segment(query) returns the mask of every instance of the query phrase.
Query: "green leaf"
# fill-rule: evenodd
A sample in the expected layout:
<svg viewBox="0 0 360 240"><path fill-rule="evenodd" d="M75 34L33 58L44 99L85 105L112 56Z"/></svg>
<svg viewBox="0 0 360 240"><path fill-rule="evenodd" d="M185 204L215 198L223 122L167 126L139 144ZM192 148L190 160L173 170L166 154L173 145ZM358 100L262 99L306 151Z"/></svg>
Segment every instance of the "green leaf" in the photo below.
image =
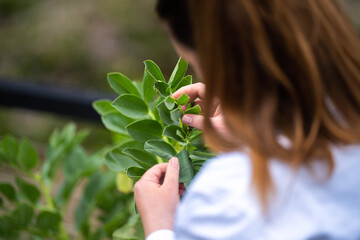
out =
<svg viewBox="0 0 360 240"><path fill-rule="evenodd" d="M2 141L2 149L5 156L8 162L15 166L17 165L16 156L17 156L18 146L17 140L13 137L8 135L9 136L5 136Z"/></svg>
<svg viewBox="0 0 360 240"><path fill-rule="evenodd" d="M169 96L164 99L165 106L166 106L168 110L173 110L175 106L175 99L171 96Z"/></svg>
<svg viewBox="0 0 360 240"><path fill-rule="evenodd" d="M99 115L104 115L109 112L114 112L117 110L112 106L112 102L109 100L105 100L106 99L102 100L97 100L92 103L93 107Z"/></svg>
<svg viewBox="0 0 360 240"><path fill-rule="evenodd" d="M178 84L184 77L185 74L187 70L188 65L186 61L184 59L180 58L179 59L171 75L169 81L169 86L170 84L171 88L175 88Z"/></svg>
<svg viewBox="0 0 360 240"><path fill-rule="evenodd" d="M197 148L203 148L205 146L202 138L202 131L196 129L194 130L190 133L190 135L188 139L191 144Z"/></svg>
<svg viewBox="0 0 360 240"><path fill-rule="evenodd" d="M198 105L195 106L190 108L185 111L185 114L199 114L201 111L201 107Z"/></svg>
<svg viewBox="0 0 360 240"><path fill-rule="evenodd" d="M166 160L168 160L172 157L176 155L176 150L169 144L162 140L150 140L146 142L144 146L145 151L149 152Z"/></svg>
<svg viewBox="0 0 360 240"><path fill-rule="evenodd" d="M174 89L173 87L173 92L174 92L183 87L188 85L192 84L192 76L190 75L185 77L178 83L178 84Z"/></svg>
<svg viewBox="0 0 360 240"><path fill-rule="evenodd" d="M65 158L63 163L63 167L65 178L69 181L70 181L77 178L81 176L84 171L86 171L87 167L92 165L89 162L85 152L81 147L77 147L71 151L69 155Z"/></svg>
<svg viewBox="0 0 360 240"><path fill-rule="evenodd" d="M76 133L76 125L73 123L69 123L71 124L66 125L62 132L60 134L60 139L65 142L70 142L74 137Z"/></svg>
<svg viewBox="0 0 360 240"><path fill-rule="evenodd" d="M123 115L123 114L116 112L111 112L102 116L102 121L106 128L111 131L122 134L128 134L128 133L125 127L134 121L134 119L132 119Z"/></svg>
<svg viewBox="0 0 360 240"><path fill-rule="evenodd" d="M19 233L19 229L20 230L16 219L13 215L7 214L2 213L0 216L0 238L1 240L14 239L20 239Z"/></svg>
<svg viewBox="0 0 360 240"><path fill-rule="evenodd" d="M34 209L29 205L24 203L20 203L15 210L14 209L13 215L16 220L18 224L21 228L26 228L30 223L34 213Z"/></svg>
<svg viewBox="0 0 360 240"><path fill-rule="evenodd" d="M8 161L2 148L1 143L0 144L0 162L7 163L8 163Z"/></svg>
<svg viewBox="0 0 360 240"><path fill-rule="evenodd" d="M211 158L216 156L217 155L208 152L200 151L194 151L190 152L190 158L194 161L206 161Z"/></svg>
<svg viewBox="0 0 360 240"><path fill-rule="evenodd" d="M115 240L140 240L145 239L145 236L141 222L139 214L133 214L129 219L127 223L114 231L112 235L112 239Z"/></svg>
<svg viewBox="0 0 360 240"><path fill-rule="evenodd" d="M123 151L123 152L131 157L141 166L146 169L148 169L154 165L157 164L157 160L155 156L154 155L143 150L132 148L125 148Z"/></svg>
<svg viewBox="0 0 360 240"><path fill-rule="evenodd" d="M91 218L95 213L92 212L95 210L96 203L100 196L104 194L115 187L116 174L109 172L105 173L95 172L90 178L85 188L80 201L75 211L75 225L79 232L87 239L89 239L90 230L90 222Z"/></svg>
<svg viewBox="0 0 360 240"><path fill-rule="evenodd" d="M179 159L180 167L179 182L183 182L186 187L190 184L191 181L194 176L194 169L193 167L187 151L185 149L175 156Z"/></svg>
<svg viewBox="0 0 360 240"><path fill-rule="evenodd" d="M190 97L186 94L185 93L181 95L177 100L177 104L180 105L186 105L189 101Z"/></svg>
<svg viewBox="0 0 360 240"><path fill-rule="evenodd" d="M144 72L143 83L143 93L145 102L148 103L152 100L155 94L154 85L156 81L156 79L150 74L145 70Z"/></svg>
<svg viewBox="0 0 360 240"><path fill-rule="evenodd" d="M61 215L57 212L53 212L48 210L42 210L38 215L36 219L36 226L41 229L50 233L53 232L58 232L61 219Z"/></svg>
<svg viewBox="0 0 360 240"><path fill-rule="evenodd" d="M108 76L108 81L111 87L120 95L124 94L125 93L130 93L135 95L140 96L140 94L138 90L131 80L124 75L120 73L109 73Z"/></svg>
<svg viewBox="0 0 360 240"><path fill-rule="evenodd" d="M151 74L154 79L165 82L165 78L164 78L162 73L160 69L154 62L150 60L145 60L147 61L144 61L145 66L145 70L150 74Z"/></svg>
<svg viewBox="0 0 360 240"><path fill-rule="evenodd" d="M120 172L124 172L127 168L135 166L137 167L141 167L134 159L127 155L122 152L119 148L116 148L106 154L105 159L105 163L109 169L111 171Z"/></svg>
<svg viewBox="0 0 360 240"><path fill-rule="evenodd" d="M180 109L178 108L175 109L170 112L170 117L174 124L178 125L180 122L181 116L182 118L182 113Z"/></svg>
<svg viewBox="0 0 360 240"><path fill-rule="evenodd" d="M166 106L163 100L162 102L161 102L157 105L157 109L159 113L160 117L162 121L163 122L167 125L175 124L174 123L174 122L171 118L170 111Z"/></svg>
<svg viewBox="0 0 360 240"><path fill-rule="evenodd" d="M20 194L23 196L32 203L34 204L39 200L40 196L40 192L36 186L32 184L31 184L17 176L16 175L15 181L16 179L16 183L19 188Z"/></svg>
<svg viewBox="0 0 360 240"><path fill-rule="evenodd" d="M138 149L143 150L144 148L144 143L140 143L136 141L129 141L127 142L122 144L116 147L118 148L118 149L122 151L127 148Z"/></svg>
<svg viewBox="0 0 360 240"><path fill-rule="evenodd" d="M135 181L138 181L143 175L146 171L146 169L142 168L135 167L131 167L126 170L126 172L127 176Z"/></svg>
<svg viewBox="0 0 360 240"><path fill-rule="evenodd" d="M160 123L154 120L146 119L142 120L140 120L132 123L127 126L127 128L128 132L133 139L140 142L145 142L148 140L153 139L157 139L162 137L162 133L163 129Z"/></svg>
<svg viewBox="0 0 360 240"><path fill-rule="evenodd" d="M148 117L148 114L149 110L145 102L139 97L134 95L128 94L123 94L115 100L112 104L120 113L128 117L136 119L139 119Z"/></svg>
<svg viewBox="0 0 360 240"><path fill-rule="evenodd" d="M164 136L174 139L176 141L184 143L185 139L184 139L186 134L185 133L179 126L173 125L168 125L170 126L166 126L163 133Z"/></svg>
<svg viewBox="0 0 360 240"><path fill-rule="evenodd" d="M166 97L170 95L170 87L166 82L160 81L156 81L154 85L155 90L161 95L161 96Z"/></svg>
<svg viewBox="0 0 360 240"><path fill-rule="evenodd" d="M14 202L16 199L16 193L14 187L10 184L2 182L0 184L0 193L2 193L10 202Z"/></svg>
<svg viewBox="0 0 360 240"><path fill-rule="evenodd" d="M24 140L21 140L18 151L18 156L17 158L18 162L27 173L37 166L39 160L37 152L35 148L32 144L31 142L26 139L22 139Z"/></svg>

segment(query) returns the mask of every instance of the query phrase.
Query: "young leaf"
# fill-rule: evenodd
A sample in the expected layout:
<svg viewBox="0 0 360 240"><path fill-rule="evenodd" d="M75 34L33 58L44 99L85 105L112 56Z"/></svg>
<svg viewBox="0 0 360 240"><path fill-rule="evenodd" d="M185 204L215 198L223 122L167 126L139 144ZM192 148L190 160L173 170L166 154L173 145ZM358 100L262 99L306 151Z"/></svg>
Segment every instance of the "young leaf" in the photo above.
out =
<svg viewBox="0 0 360 240"><path fill-rule="evenodd" d="M150 74L145 70L144 72L143 83L143 94L145 102L148 103L152 100L155 94L154 88L154 84L156 81L156 79Z"/></svg>
<svg viewBox="0 0 360 240"><path fill-rule="evenodd" d="M126 127L128 125L134 121L134 119L132 119L123 115L123 114L116 112L110 112L102 116L102 121L105 126L107 129L117 133L124 134L128 134Z"/></svg>
<svg viewBox="0 0 360 240"><path fill-rule="evenodd" d="M199 114L201 111L201 107L198 105L195 106L190 108L185 111L185 114Z"/></svg>
<svg viewBox="0 0 360 240"><path fill-rule="evenodd" d="M157 164L157 160L155 156L154 155L143 150L132 148L125 148L123 151L123 152L131 157L141 166L146 169L148 169L154 165Z"/></svg>
<svg viewBox="0 0 360 240"><path fill-rule="evenodd" d="M3 183L0 183L0 193L2 193L10 202L14 202L16 199L16 193L14 188L11 184L5 183L1 182Z"/></svg>
<svg viewBox="0 0 360 240"><path fill-rule="evenodd" d="M192 76L190 75L185 77L178 83L178 85L174 88L172 88L173 92L174 92L181 88L182 87L192 84Z"/></svg>
<svg viewBox="0 0 360 240"><path fill-rule="evenodd" d="M17 176L16 176L15 180L21 194L23 196L30 201L30 202L34 204L38 201L40 196L40 192L37 187L32 184L31 184Z"/></svg>
<svg viewBox="0 0 360 240"><path fill-rule="evenodd" d="M48 210L42 210L37 217L36 222L36 226L41 229L45 231L56 232L58 232L61 219L61 215L57 212L53 212Z"/></svg>
<svg viewBox="0 0 360 240"><path fill-rule="evenodd" d="M173 97L169 96L167 96L164 100L165 106L166 106L168 110L173 110L175 106L175 99Z"/></svg>
<svg viewBox="0 0 360 240"><path fill-rule="evenodd" d="M127 176L135 181L138 181L146 171L146 169L135 167L131 167L126 170L126 174Z"/></svg>
<svg viewBox="0 0 360 240"><path fill-rule="evenodd" d="M166 126L164 130L163 135L171 138L175 140L176 141L180 142L184 142L185 141L184 136L185 138L185 133L183 131L179 126L173 125L168 125L170 126ZM177 133L180 132L180 134Z"/></svg>
<svg viewBox="0 0 360 240"><path fill-rule="evenodd" d="M34 213L34 209L29 205L24 203L20 203L16 209L14 210L13 215L15 217L18 224L21 228L26 228L30 223Z"/></svg>
<svg viewBox="0 0 360 240"><path fill-rule="evenodd" d="M19 147L17 160L22 168L27 172L31 171L33 168L37 166L38 162L39 161L37 152L35 148L32 144L31 142L26 139L22 139L24 140L21 140Z"/></svg>
<svg viewBox="0 0 360 240"><path fill-rule="evenodd" d="M170 117L174 124L178 125L180 121L180 119L182 115L182 113L180 109L178 108L175 109L170 112Z"/></svg>
<svg viewBox="0 0 360 240"><path fill-rule="evenodd" d="M166 160L168 160L172 157L176 155L176 151L175 150L171 145L167 143L162 140L150 140L146 142L144 146L145 151L149 152Z"/></svg>
<svg viewBox="0 0 360 240"><path fill-rule="evenodd" d="M181 95L176 101L178 105L185 105L189 102L189 98L190 99L188 95L184 93L184 94Z"/></svg>
<svg viewBox="0 0 360 240"><path fill-rule="evenodd" d="M104 115L109 112L116 112L116 109L112 106L112 102L109 100L98 100L94 102L93 103L93 107L99 115Z"/></svg>
<svg viewBox="0 0 360 240"><path fill-rule="evenodd" d="M120 73L109 73L108 76L108 81L111 87L120 95L124 94L125 93L130 93L135 95L140 96L140 94L138 90L129 78L128 78L124 75Z"/></svg>
<svg viewBox="0 0 360 240"><path fill-rule="evenodd" d="M190 184L191 181L194 176L194 170L190 159L186 150L184 150L175 156L179 159L180 167L179 182L183 182L186 187Z"/></svg>
<svg viewBox="0 0 360 240"><path fill-rule="evenodd" d="M170 84L171 88L175 88L178 84L184 77L185 74L187 70L188 65L186 61L184 59L180 58L179 59L171 75L169 81L169 86Z"/></svg>
<svg viewBox="0 0 360 240"><path fill-rule="evenodd" d="M157 105L157 109L159 113L161 120L167 125L174 124L174 122L171 118L170 111L166 106L163 100L162 102L161 102Z"/></svg>
<svg viewBox="0 0 360 240"><path fill-rule="evenodd" d="M146 142L147 140L154 139L158 139L162 137L162 133L163 129L160 123L154 120L146 119L142 120L139 120L128 125L127 128L128 132L133 139L140 142Z"/></svg>
<svg viewBox="0 0 360 240"><path fill-rule="evenodd" d="M140 167L140 165L132 158L125 154L120 150L117 148L114 149L106 154L105 159L105 163L111 172L112 171L119 172L123 172L128 168L133 166Z"/></svg>
<svg viewBox="0 0 360 240"><path fill-rule="evenodd" d="M18 145L17 141L14 137L7 135L9 136L5 136L2 141L2 149L5 156L7 160L8 163L9 161L12 165L16 166L17 164L16 157L18 149Z"/></svg>
<svg viewBox="0 0 360 240"><path fill-rule="evenodd" d="M159 94L164 97L166 97L170 95L170 89L169 85L165 82L161 81L156 81L154 85L154 87Z"/></svg>
<svg viewBox="0 0 360 240"><path fill-rule="evenodd" d="M145 70L150 74L151 74L154 79L165 82L165 78L164 78L162 73L160 69L154 62L150 60L145 60L147 61L144 61L145 66Z"/></svg>
<svg viewBox="0 0 360 240"><path fill-rule="evenodd" d="M139 97L134 95L128 94L123 94L115 100L112 104L120 113L130 118L136 119L140 119L148 117L148 112L149 110L145 102Z"/></svg>

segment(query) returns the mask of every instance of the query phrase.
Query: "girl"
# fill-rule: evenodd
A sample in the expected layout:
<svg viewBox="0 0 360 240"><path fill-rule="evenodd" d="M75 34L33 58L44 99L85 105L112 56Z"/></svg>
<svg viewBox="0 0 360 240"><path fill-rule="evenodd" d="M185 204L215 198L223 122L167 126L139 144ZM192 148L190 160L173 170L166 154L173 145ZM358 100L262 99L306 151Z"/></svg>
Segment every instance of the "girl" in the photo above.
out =
<svg viewBox="0 0 360 240"><path fill-rule="evenodd" d="M169 163L157 165L147 171L135 187L135 199L144 227L147 239L354 239L360 239L360 43L357 35L335 0L158 0L157 10L169 33L176 50L192 64L198 76L205 84L199 83L181 89L174 94L175 99L185 92L203 108L203 116L186 115L181 119L188 125L204 130L205 140L212 149L220 154L201 169L179 204L179 164L176 158L170 159Z"/></svg>

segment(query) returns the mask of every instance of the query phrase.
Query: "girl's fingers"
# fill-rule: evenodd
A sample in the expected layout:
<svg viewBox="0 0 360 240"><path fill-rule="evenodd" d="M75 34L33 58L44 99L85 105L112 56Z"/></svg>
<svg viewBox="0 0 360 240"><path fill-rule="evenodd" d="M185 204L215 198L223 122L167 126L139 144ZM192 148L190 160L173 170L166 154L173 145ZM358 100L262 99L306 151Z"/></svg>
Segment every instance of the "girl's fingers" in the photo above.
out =
<svg viewBox="0 0 360 240"><path fill-rule="evenodd" d="M203 126L204 116L200 115L191 114L187 114L182 117L182 122L187 125L201 130L203 129Z"/></svg>
<svg viewBox="0 0 360 240"><path fill-rule="evenodd" d="M162 179L163 179L167 169L167 163L163 163L155 165L146 171L140 180L141 181L150 181L160 185L162 184Z"/></svg>
<svg viewBox="0 0 360 240"><path fill-rule="evenodd" d="M199 99L205 98L205 85L202 83L197 83L189 85L188 85L181 88L174 93L173 96L175 99L179 98L183 93L187 94L190 98L189 102L193 102L196 98L201 98Z"/></svg>
<svg viewBox="0 0 360 240"><path fill-rule="evenodd" d="M166 172L164 180L163 186L168 187L172 189L177 190L178 189L179 179L179 162L178 158L174 157L172 157L169 161Z"/></svg>

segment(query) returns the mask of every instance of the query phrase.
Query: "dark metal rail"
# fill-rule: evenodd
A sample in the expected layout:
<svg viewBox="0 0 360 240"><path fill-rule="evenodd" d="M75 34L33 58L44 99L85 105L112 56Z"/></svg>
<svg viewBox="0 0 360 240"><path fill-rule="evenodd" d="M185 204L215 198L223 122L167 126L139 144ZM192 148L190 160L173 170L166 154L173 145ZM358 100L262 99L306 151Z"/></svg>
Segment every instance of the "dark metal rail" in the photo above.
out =
<svg viewBox="0 0 360 240"><path fill-rule="evenodd" d="M58 87L26 83L10 81L10 80L0 77L0 105L10 107L23 108L54 113L70 117L80 118L85 120L96 121L100 121L100 117L92 107L92 102L98 99L114 99L115 96L95 92L76 90L71 90Z"/></svg>

